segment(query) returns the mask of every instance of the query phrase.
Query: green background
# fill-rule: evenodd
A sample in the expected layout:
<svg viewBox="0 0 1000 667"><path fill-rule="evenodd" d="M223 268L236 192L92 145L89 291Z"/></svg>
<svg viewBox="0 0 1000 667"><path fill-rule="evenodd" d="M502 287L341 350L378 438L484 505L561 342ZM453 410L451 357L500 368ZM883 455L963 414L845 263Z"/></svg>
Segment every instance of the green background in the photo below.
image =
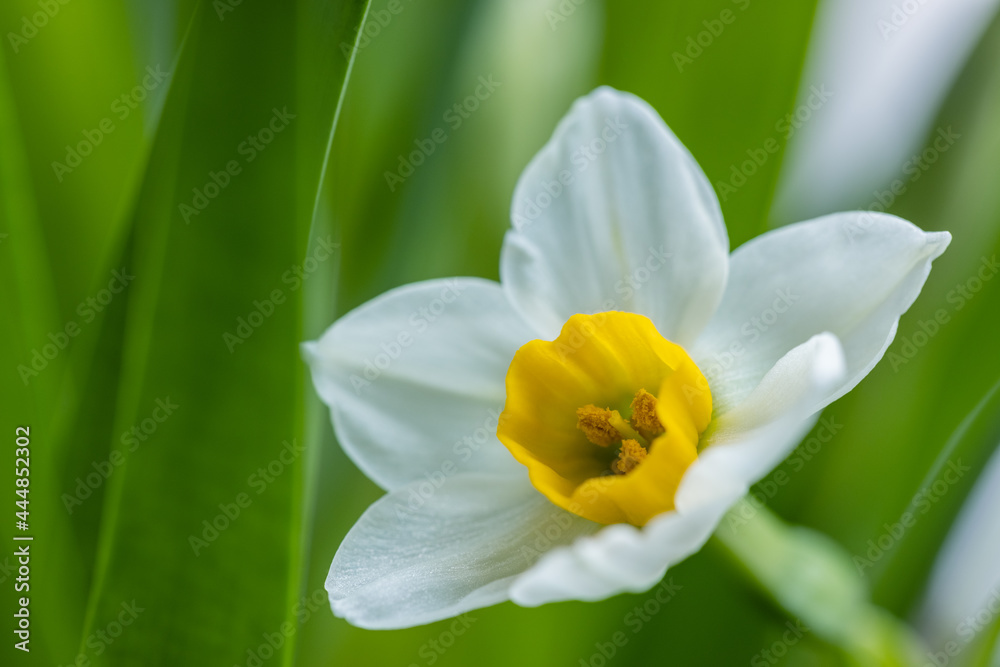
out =
<svg viewBox="0 0 1000 667"><path fill-rule="evenodd" d="M424 278L471 275L495 279L513 184L575 98L604 83L636 93L654 105L716 184L770 136L785 141L774 125L795 108L816 5L804 0L601 3L597 0L408 0L168 1L4 0L0 8L0 327L2 488L14 489L14 427L31 427L32 651L27 656L11 649L13 492L8 490L0 549L5 665L249 665L268 636L287 630L267 665L600 665L600 647L621 630L628 638L607 664L744 665L780 638L793 617L748 581L716 542L669 573L682 590L635 633L625 619L649 594L523 610L509 603L471 613L460 637L450 621L394 632L361 631L332 616L321 590L332 556L352 523L381 493L343 454L311 386L297 343L316 337L339 315L392 287ZM953 126L963 138L892 207L926 230L949 230L954 237L916 304L901 320L894 354L941 308L951 320L903 363L882 363L859 387L826 411L843 428L798 471L786 462L782 482L758 487L779 516L830 535L849 554L860 553L957 457L978 472L1000 439L999 288L990 282L959 310L949 298L1000 246L1000 24L994 21L938 111L934 128ZM918 602L938 549L976 477L972 473L956 484L864 578L875 603L906 620ZM722 205L733 248L766 230L782 161L780 153ZM404 183L390 190L384 175L444 122L443 112L475 90L481 75L501 84ZM789 666L854 664L846 648L810 632L780 659ZM727 9L736 19L680 69L673 55ZM190 539L242 493L251 501L219 536L195 549ZM248 337L225 338L277 289L282 298ZM34 375L22 370L72 322L80 328ZM259 151L243 143L269 125L276 112L295 117ZM142 611L114 641L96 640L132 601ZM87 306L123 268L134 280L99 309ZM298 446L272 478L257 474L280 456L285 441ZM156 429L133 450L122 436L145 422ZM67 149L83 142L93 146L68 172ZM178 406L162 423L150 421L159 399ZM113 461L85 499L75 489ZM148 67L172 74L139 90ZM180 204L208 204L186 221ZM44 24L31 30L24 21L46 10ZM983 664L969 651L951 664ZM199 201L214 176L218 194ZM328 237L337 251L316 254ZM367 28L349 56L367 11ZM235 160L239 173L219 176Z"/></svg>

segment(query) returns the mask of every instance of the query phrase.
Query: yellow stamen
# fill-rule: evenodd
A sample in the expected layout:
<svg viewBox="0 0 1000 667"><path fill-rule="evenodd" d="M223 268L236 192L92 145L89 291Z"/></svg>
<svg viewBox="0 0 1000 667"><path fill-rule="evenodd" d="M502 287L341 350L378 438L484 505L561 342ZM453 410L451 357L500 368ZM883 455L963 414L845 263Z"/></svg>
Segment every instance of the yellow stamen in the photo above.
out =
<svg viewBox="0 0 1000 667"><path fill-rule="evenodd" d="M641 387L634 397L630 407L631 411L630 425L650 441L663 432L664 428L656 414L657 398Z"/></svg>
<svg viewBox="0 0 1000 667"><path fill-rule="evenodd" d="M613 415L611 410L601 409L591 404L577 409L577 428L581 430L590 442L603 447L607 447L619 440L620 436L617 430L612 426L611 422Z"/></svg>
<svg viewBox="0 0 1000 667"><path fill-rule="evenodd" d="M603 447L607 447L621 440L629 438L645 442L645 438L623 419L617 410L603 409L591 404L577 409L577 428L583 431L588 440L592 443Z"/></svg>
<svg viewBox="0 0 1000 667"><path fill-rule="evenodd" d="M617 459L611 465L611 470L618 475L625 475L629 473L647 458L647 450L635 440L631 439L627 439L622 442L622 446Z"/></svg>

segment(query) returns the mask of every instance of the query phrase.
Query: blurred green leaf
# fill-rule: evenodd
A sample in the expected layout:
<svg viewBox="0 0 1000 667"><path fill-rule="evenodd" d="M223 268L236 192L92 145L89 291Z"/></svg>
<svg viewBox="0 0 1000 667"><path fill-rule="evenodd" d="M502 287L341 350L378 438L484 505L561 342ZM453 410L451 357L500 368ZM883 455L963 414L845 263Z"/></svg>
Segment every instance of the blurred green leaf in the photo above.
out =
<svg viewBox="0 0 1000 667"><path fill-rule="evenodd" d="M1000 657L1000 615L992 620L992 622L973 647L973 651L967 663L963 663L968 667L996 667L997 663L997 658Z"/></svg>
<svg viewBox="0 0 1000 667"><path fill-rule="evenodd" d="M42 354L52 354L45 346L54 344L47 335L51 332L62 333L49 260L35 202L21 128L7 76L6 53L0 53L0 312L4 313L0 327L0 359L5 370L5 380L0 384L2 411L2 434L13 444L17 427L28 427L32 441L31 456L33 467L28 500L30 535L46 542L52 550L35 550L34 571L48 580L55 589L40 589L34 596L35 627L58 637L77 632L78 624L68 609L80 609L85 591L72 567L61 563L58 554L71 552L65 516L57 513L51 523L37 520L45 514L37 510L46 506L46 482L51 480L58 450L52 452L47 422L57 405L58 377L54 372L35 374L31 350L38 350L38 365L49 362ZM4 581L13 588L12 568L17 562L12 553L22 544L5 540L0 550ZM15 489L13 458L7 458L0 477L6 489ZM9 642L1 651L9 662L17 652ZM36 654L46 656L45 647L38 647Z"/></svg>
<svg viewBox="0 0 1000 667"><path fill-rule="evenodd" d="M134 88L141 85L147 65L169 70L170 62L136 63L129 30L129 16L123 3L55 3L45 11L36 0L12 0L0 4L0 31L4 36L9 74L18 116L21 120L31 176L63 320L75 317L74 308L102 278L122 240L134 182L143 165L143 99L131 97Z"/></svg>
<svg viewBox="0 0 1000 667"><path fill-rule="evenodd" d="M5 54L0 52L0 247L3 253L2 269L5 273L2 283L7 316L3 321L3 330L10 344L1 346L5 355L9 355L8 374L17 377L17 381L3 387L18 388L9 393L9 401L26 402L34 395L23 391L24 383L17 366L30 367L30 359L18 358L16 353L28 348L27 342L45 341L46 333L57 327L58 317L55 290L50 277L51 269L39 221L20 125L6 73ZM43 398L50 399L55 390L50 374L37 384L42 386ZM28 372L25 377L30 381L34 377ZM41 406L30 406L36 411Z"/></svg>
<svg viewBox="0 0 1000 667"><path fill-rule="evenodd" d="M116 392L124 302L118 298L113 304L86 302L100 295L122 255L131 210L169 79L172 55L136 64L126 8L115 3L72 5L16 1L2 5L0 19L9 53L2 77L11 79L11 119L16 112L22 135L3 144L27 148L23 174L8 201L32 200L38 204L12 212L11 223L19 226L15 276L35 293L9 312L26 325L42 315L50 319L10 348L12 368L28 367L40 373L11 385L21 400L33 401L38 410L13 409L11 416L30 423L44 443L33 456L34 520L31 526L43 547L34 559L35 573L49 585L36 588L33 602L39 632L47 640L36 648L35 657L52 664L57 656L71 655L78 643L96 544L100 503L94 499L81 511L69 514L60 495L80 492L100 497L101 489L90 491L80 479L94 473L92 464L107 459L114 403L105 399Z"/></svg>
<svg viewBox="0 0 1000 667"><path fill-rule="evenodd" d="M306 493L305 377L297 346L303 338L303 303L306 287L322 294L320 264L336 261L336 248L324 237L310 238L319 184L350 63L326 48L327 40L351 40L367 4L359 2L305 2L296 7L202 3L177 69L138 202L127 264L135 278L127 293L128 313L111 457L124 457L107 484L98 558L80 652L102 664L182 664L191 659L233 664L246 662L260 644L292 662L306 535L303 516L311 505ZM130 605L140 610L126 633L109 645L100 646L100 632ZM281 637L278 648L266 647L265 634ZM262 393L247 393L248 386L266 388Z"/></svg>
<svg viewBox="0 0 1000 667"><path fill-rule="evenodd" d="M697 3L608 3L607 37L601 79L614 86L635 93L652 104L693 154L718 193L733 248L766 230L766 221L775 188L788 131L786 116L793 112L798 86L821 86L823 82L800 82L816 5L815 1L710 0Z"/></svg>
<svg viewBox="0 0 1000 667"><path fill-rule="evenodd" d="M599 2L578 6L567 21L553 28L546 16L559 8L560 0L484 0L430 4L403 3L401 14L388 13L388 0L374 3L358 56L358 69L345 111L344 123L331 164L331 172L343 176L329 180L336 219L346 249L340 289L341 313L398 284L431 277L469 275L497 278L501 238L509 225L510 202L517 176L549 137L573 100L594 87L602 17ZM471 100L467 110L454 111L481 86L480 77L496 83L483 101ZM439 146L429 139L437 129L447 138Z"/></svg>
<svg viewBox="0 0 1000 667"><path fill-rule="evenodd" d="M922 491L915 495L904 511L919 517L933 500L945 494L936 492L935 484L946 484L937 488L945 488L953 479L968 471L974 481L982 467L974 468L961 462L983 462L984 452L987 456L995 445L1000 427L1000 378L965 417L947 440L918 487ZM934 518L939 524L931 530L917 530L901 535L879 563L884 578L900 579L907 574L925 575L931 566L939 545L954 521L957 511L953 508L951 514L938 513ZM902 559L897 571L892 567L897 557ZM909 544L911 539L919 540L916 544Z"/></svg>

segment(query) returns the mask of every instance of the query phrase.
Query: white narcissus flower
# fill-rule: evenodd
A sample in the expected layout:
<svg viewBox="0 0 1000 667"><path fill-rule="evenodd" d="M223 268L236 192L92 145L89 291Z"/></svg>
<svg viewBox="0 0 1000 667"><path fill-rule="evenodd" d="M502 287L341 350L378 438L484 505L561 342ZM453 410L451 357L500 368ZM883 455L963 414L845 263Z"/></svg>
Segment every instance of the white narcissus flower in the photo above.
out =
<svg viewBox="0 0 1000 667"><path fill-rule="evenodd" d="M319 396L330 406L336 434L345 451L370 478L389 492L366 511L344 540L333 561L327 584L334 613L363 628L397 628L423 624L507 600L529 607L564 599L593 600L655 586L668 568L701 548L727 510L787 455L812 425L819 410L854 387L882 357L950 235L924 232L898 217L867 213L841 213L768 232L730 253L718 200L697 163L650 106L633 96L603 87L578 101L519 179L512 205L513 227L506 235L501 256L501 284L474 278L429 281L396 288L344 316L305 351Z"/></svg>

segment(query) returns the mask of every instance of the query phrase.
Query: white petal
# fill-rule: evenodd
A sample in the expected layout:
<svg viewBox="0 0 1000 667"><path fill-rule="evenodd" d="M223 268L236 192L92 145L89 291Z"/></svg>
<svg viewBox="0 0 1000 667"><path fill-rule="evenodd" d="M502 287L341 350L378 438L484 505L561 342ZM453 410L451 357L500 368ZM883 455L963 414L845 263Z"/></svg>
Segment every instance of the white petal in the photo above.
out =
<svg viewBox="0 0 1000 667"><path fill-rule="evenodd" d="M505 238L501 260L502 282L516 307L551 340L571 315L616 310L640 313L650 318L664 337L682 344L691 342L712 315L726 282L728 241L717 198L697 163L650 106L634 96L602 87L576 102L548 143L532 161L519 180L512 203L513 228Z"/></svg>
<svg viewBox="0 0 1000 667"><path fill-rule="evenodd" d="M625 524L608 526L595 535L581 537L571 546L554 549L516 580L510 590L510 598L517 604L530 607L563 600L599 600L624 592L639 592L647 590L660 581L668 568L699 550L711 535L726 510L741 497L743 491L738 491L730 498L721 498L684 512L669 512L655 518L643 529Z"/></svg>
<svg viewBox="0 0 1000 667"><path fill-rule="evenodd" d="M430 475L450 475L462 469L508 470L513 474L524 472L496 437L497 420L505 400L505 376L516 349L535 336L509 304L498 283L479 279L458 278L407 285L384 294L342 317L316 342L303 345L318 394L331 408L334 427L341 446L366 475L387 490Z"/></svg>
<svg viewBox="0 0 1000 667"><path fill-rule="evenodd" d="M813 425L814 417L823 406L830 393L843 384L847 374L845 355L840 342L832 333L821 333L794 349L779 360L754 389L739 405L713 421L703 439L704 449L693 466L705 482L679 489L677 503L679 508L690 502L696 502L710 484L718 484L720 479L749 488L783 460Z"/></svg>
<svg viewBox="0 0 1000 667"><path fill-rule="evenodd" d="M421 625L507 600L512 579L532 565L544 551L599 529L598 525L559 509L533 488L525 475L518 477L463 473L445 481L440 488L420 481L391 493L372 505L348 534L334 558L326 585L335 614L362 628L385 629Z"/></svg>
<svg viewBox="0 0 1000 667"><path fill-rule="evenodd" d="M584 537L568 547L556 549L516 580L511 590L511 599L527 607L567 599L597 600L625 591L638 592L648 589L661 579L668 568L701 549L729 508L748 492L748 488L782 459L811 427L814 407L834 387L843 381L844 363L840 344L832 334L822 334L801 345L780 360L743 404L712 426L705 448L685 474L676 498L676 509L655 518L643 529L621 524L606 528L594 536Z"/></svg>
<svg viewBox="0 0 1000 667"><path fill-rule="evenodd" d="M831 402L854 387L878 362L893 339L899 317L916 299L929 273L931 261L940 255L951 241L948 232L926 233L905 220L883 214L841 213L767 232L735 250L731 258L731 276L721 305L691 352L710 383L716 416L739 403L782 356L817 333L829 330L841 340L846 354L848 373L845 384L834 389L822 404Z"/></svg>

